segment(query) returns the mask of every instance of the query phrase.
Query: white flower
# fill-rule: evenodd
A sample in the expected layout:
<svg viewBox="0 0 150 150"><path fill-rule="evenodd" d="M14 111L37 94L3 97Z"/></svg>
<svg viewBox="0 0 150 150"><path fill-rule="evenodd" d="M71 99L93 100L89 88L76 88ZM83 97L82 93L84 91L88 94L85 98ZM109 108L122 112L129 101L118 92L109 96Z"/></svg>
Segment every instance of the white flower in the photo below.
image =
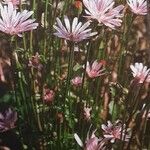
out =
<svg viewBox="0 0 150 150"><path fill-rule="evenodd" d="M145 66L141 63L135 63L134 67L133 65L130 65L130 67L132 71L133 77L135 77L135 79L137 79L139 83L143 83L144 81L149 82L150 82L150 69L147 68L147 66Z"/></svg>

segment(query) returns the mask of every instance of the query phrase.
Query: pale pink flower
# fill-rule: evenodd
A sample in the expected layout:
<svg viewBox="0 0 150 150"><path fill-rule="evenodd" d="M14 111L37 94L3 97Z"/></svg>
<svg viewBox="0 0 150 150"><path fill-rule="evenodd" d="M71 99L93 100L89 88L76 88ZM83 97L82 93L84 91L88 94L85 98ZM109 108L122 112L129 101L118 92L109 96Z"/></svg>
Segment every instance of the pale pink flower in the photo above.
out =
<svg viewBox="0 0 150 150"><path fill-rule="evenodd" d="M100 138L96 137L95 133L96 131L96 129L93 133L92 131L92 134L89 138L89 132L85 141L85 144L83 144L83 143L79 137L75 132L74 136L75 140L76 140L80 147L84 147L85 150L105 150L105 146L104 145L105 143L102 138Z"/></svg>
<svg viewBox="0 0 150 150"><path fill-rule="evenodd" d="M3 0L4 3L7 4L10 2L15 6L20 4L20 0Z"/></svg>
<svg viewBox="0 0 150 150"><path fill-rule="evenodd" d="M103 67L104 63L102 62L103 61L99 62L96 60L95 60L92 65L91 67L88 61L86 67L86 72L90 78L93 78L98 77L104 74L105 74L104 71L105 69Z"/></svg>
<svg viewBox="0 0 150 150"><path fill-rule="evenodd" d="M69 20L67 16L65 16L64 19L65 27L62 23L59 18L56 19L57 23L58 26L53 26L56 30L57 32L53 34L61 38L63 38L67 40L75 42L79 42L85 39L87 39L97 34L97 32L91 32L91 29L87 27L91 26L90 25L90 24L91 23L87 22L84 24L83 24L80 22L78 22L78 18L76 16L73 20L72 25L71 25Z"/></svg>
<svg viewBox="0 0 150 150"><path fill-rule="evenodd" d="M17 11L14 7L12 3L8 3L8 5L6 6L2 6L1 2L0 4L1 17L0 20L0 31L1 31L8 34L13 35L17 35L21 37L22 37L22 33L26 31L29 31L37 28L38 24L39 23L35 23L35 19L29 19L29 18L33 13L33 11L29 11L25 10L21 12L17 12Z"/></svg>
<svg viewBox="0 0 150 150"><path fill-rule="evenodd" d="M15 124L17 120L17 112L11 108L7 108L9 109L5 110L5 112L0 113L0 132L4 132L11 129L15 127Z"/></svg>
<svg viewBox="0 0 150 150"><path fill-rule="evenodd" d="M120 18L124 15L120 13L123 9L125 7L122 5L120 5L114 8L113 7L115 3L114 0L83 0L83 4L85 5L86 9L85 11L88 16L85 16L90 19L94 19L97 20L101 25L101 23L113 29L115 29L115 27L117 27L121 26L122 20Z"/></svg>
<svg viewBox="0 0 150 150"><path fill-rule="evenodd" d="M19 4L20 6L20 3L23 4L25 3L25 0L3 0L3 3L6 4L7 4L11 2L16 9Z"/></svg>
<svg viewBox="0 0 150 150"><path fill-rule="evenodd" d="M78 76L77 76L71 80L71 83L76 86L80 86L82 83L82 77Z"/></svg>
<svg viewBox="0 0 150 150"><path fill-rule="evenodd" d="M84 107L84 116L86 120L89 120L91 118L91 114L90 113L92 109L91 107Z"/></svg>
<svg viewBox="0 0 150 150"><path fill-rule="evenodd" d="M85 149L88 150L98 150L99 145L98 144L99 140L97 136L96 138L95 132L96 131L92 132L92 136L91 134L90 138L88 134L86 141L85 142Z"/></svg>
<svg viewBox="0 0 150 150"><path fill-rule="evenodd" d="M150 82L150 69L147 68L147 66L145 66L141 63L135 63L134 67L133 65L130 65L130 67L132 71L133 77L135 77L135 78L138 82L139 83L143 83L144 81L149 82Z"/></svg>
<svg viewBox="0 0 150 150"><path fill-rule="evenodd" d="M147 13L147 1L145 0L127 0L127 2L130 7L132 12L138 15L146 15Z"/></svg>
<svg viewBox="0 0 150 150"><path fill-rule="evenodd" d="M107 125L102 124L101 127L102 128L104 132L103 134L106 139L110 140L111 143L114 143L116 139L125 140L123 141L128 141L130 137L130 134L128 133L129 129L126 130L126 126L124 123L124 125L119 121L118 120L113 124L109 121L107 121Z"/></svg>
<svg viewBox="0 0 150 150"><path fill-rule="evenodd" d="M50 88L44 88L43 94L43 98L44 102L49 103L53 102L55 96L55 92L54 91L49 89Z"/></svg>

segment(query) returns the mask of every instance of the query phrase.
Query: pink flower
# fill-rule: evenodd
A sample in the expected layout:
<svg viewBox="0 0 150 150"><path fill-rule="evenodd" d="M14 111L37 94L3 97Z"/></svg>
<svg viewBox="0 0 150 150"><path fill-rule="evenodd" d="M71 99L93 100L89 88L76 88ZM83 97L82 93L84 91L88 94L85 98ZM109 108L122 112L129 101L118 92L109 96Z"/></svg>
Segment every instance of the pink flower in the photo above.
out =
<svg viewBox="0 0 150 150"><path fill-rule="evenodd" d="M12 3L14 7L18 7L16 6L19 5L21 0L3 0L3 3L6 4L7 4L11 2Z"/></svg>
<svg viewBox="0 0 150 150"><path fill-rule="evenodd" d="M146 15L147 13L147 1L145 0L127 0L127 2L130 7L132 12L138 15Z"/></svg>
<svg viewBox="0 0 150 150"><path fill-rule="evenodd" d="M51 103L54 99L55 95L55 92L54 91L49 89L50 88L44 88L43 96L43 100L47 103Z"/></svg>
<svg viewBox="0 0 150 150"><path fill-rule="evenodd" d="M78 22L78 18L76 16L73 20L72 25L71 25L69 20L67 16L65 16L64 19L65 27L62 23L59 18L56 19L57 23L58 26L53 26L57 31L57 32L53 34L61 38L63 38L67 40L75 42L79 42L85 39L87 39L97 34L97 32L92 32L91 34L91 30L92 29L88 28L90 24L91 23L87 22L86 23L82 25L82 23L80 22Z"/></svg>
<svg viewBox="0 0 150 150"><path fill-rule="evenodd" d="M95 135L95 130L94 133L93 131L91 136L90 138L88 134L87 138L85 142L86 144L85 145L85 149L88 150L98 150L98 146L99 148L98 144L99 140Z"/></svg>
<svg viewBox="0 0 150 150"><path fill-rule="evenodd" d="M85 11L88 16L86 17L90 19L94 19L97 20L101 25L101 23L113 29L115 29L115 27L117 27L121 26L122 20L120 19L123 15L119 12L123 10L124 6L122 5L120 5L114 8L113 7L115 3L114 0L83 0L83 4L85 5L86 9Z"/></svg>
<svg viewBox="0 0 150 150"><path fill-rule="evenodd" d="M90 113L92 109L91 107L84 107L84 115L86 120L89 120L91 118L91 114Z"/></svg>
<svg viewBox="0 0 150 150"><path fill-rule="evenodd" d="M71 80L71 83L76 86L80 86L82 83L82 77L78 76L77 76Z"/></svg>
<svg viewBox="0 0 150 150"><path fill-rule="evenodd" d="M0 4L1 17L0 20L0 31L1 31L8 34L13 35L17 35L21 37L22 37L22 33L26 31L29 31L37 28L38 24L38 23L33 22L36 20L34 19L29 19L29 18L33 13L33 11L29 11L25 10L21 12L17 12L12 3L8 3L8 5L7 6L3 6Z"/></svg>
<svg viewBox="0 0 150 150"><path fill-rule="evenodd" d="M139 83L143 83L144 81L149 82L150 82L150 69L147 68L147 66L145 66L141 63L135 63L134 67L133 65L130 65L130 67L132 71L133 77L135 77L135 78L138 82Z"/></svg>
<svg viewBox="0 0 150 150"><path fill-rule="evenodd" d="M116 121L113 125L110 121L107 121L107 125L102 124L101 127L104 131L103 135L104 135L105 138L111 141L111 143L114 143L116 139L125 140L123 141L128 141L130 137L129 133L126 133L126 127L125 123L123 126L122 123L120 121Z"/></svg>
<svg viewBox="0 0 150 150"><path fill-rule="evenodd" d="M90 78L93 78L98 77L104 74L106 74L102 72L106 69L103 68L104 63L103 62L99 62L96 60L95 60L92 65L91 67L88 61L87 63L86 70L86 72Z"/></svg>
<svg viewBox="0 0 150 150"><path fill-rule="evenodd" d="M96 129L93 133L92 131L92 134L89 138L89 134L88 132L87 138L85 142L85 144L83 144L83 143L79 137L75 132L74 136L75 140L76 140L80 147L84 147L85 150L105 150L105 146L104 145L105 143L102 138L100 138L96 137L95 133L96 131Z"/></svg>

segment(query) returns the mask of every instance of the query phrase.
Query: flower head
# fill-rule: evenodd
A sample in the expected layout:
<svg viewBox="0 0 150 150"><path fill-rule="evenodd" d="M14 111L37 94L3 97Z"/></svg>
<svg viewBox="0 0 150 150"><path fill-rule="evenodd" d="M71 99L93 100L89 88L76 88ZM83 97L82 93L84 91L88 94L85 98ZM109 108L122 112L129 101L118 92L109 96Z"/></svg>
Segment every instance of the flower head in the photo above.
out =
<svg viewBox="0 0 150 150"><path fill-rule="evenodd" d="M16 9L19 4L20 6L20 3L24 3L26 1L24 0L3 0L3 3L6 4L10 3L11 2Z"/></svg>
<svg viewBox="0 0 150 150"><path fill-rule="evenodd" d="M85 142L86 143L85 148L87 150L98 150L98 146L99 148L98 144L99 140L96 136L95 133L95 131L93 132L92 133L91 137L87 136L87 138Z"/></svg>
<svg viewBox="0 0 150 150"><path fill-rule="evenodd" d="M127 133L126 132L126 127L125 123L124 125L119 121L118 120L113 124L109 121L107 121L107 125L102 124L101 127L103 129L104 133L103 132L104 137L111 141L111 143L114 143L116 139L125 140L123 141L128 141L130 137L131 136Z"/></svg>
<svg viewBox="0 0 150 150"><path fill-rule="evenodd" d="M91 107L84 107L84 115L86 120L89 120L91 117L91 113L90 113L92 109Z"/></svg>
<svg viewBox="0 0 150 150"><path fill-rule="evenodd" d="M87 137L85 141L85 144L83 144L83 143L79 137L75 132L74 137L78 144L82 147L84 147L85 150L104 150L105 148L104 144L106 143L102 141L104 140L101 138L96 137L95 133L96 131L96 129L93 133L92 131L92 134L89 138L89 131Z"/></svg>
<svg viewBox="0 0 150 150"><path fill-rule="evenodd" d="M56 93L52 90L50 90L50 89L45 87L44 90L43 95L43 99L46 103L50 103L54 100L55 94Z"/></svg>
<svg viewBox="0 0 150 150"><path fill-rule="evenodd" d="M32 30L37 28L38 24L39 23L35 23L35 19L29 19L29 18L33 13L33 11L29 11L25 10L21 12L17 12L17 11L11 2L6 6L2 6L2 4L0 4L1 17L0 20L0 31L1 31L7 34L13 35L17 35L21 37L23 32Z"/></svg>
<svg viewBox="0 0 150 150"><path fill-rule="evenodd" d="M15 123L17 120L17 112L12 109L13 108L9 108L2 113L0 113L0 132L4 132L11 129L15 127Z"/></svg>
<svg viewBox="0 0 150 150"><path fill-rule="evenodd" d="M105 70L103 67L103 62L99 62L96 60L95 60L92 65L91 67L88 61L87 63L86 70L86 72L90 78L93 78L98 77L104 74L104 70Z"/></svg>
<svg viewBox="0 0 150 150"><path fill-rule="evenodd" d="M3 0L4 3L7 4L10 2L15 6L19 5L20 4L20 0Z"/></svg>
<svg viewBox="0 0 150 150"><path fill-rule="evenodd" d="M86 17L90 19L96 19L101 25L101 23L113 29L115 29L115 27L117 27L121 26L122 20L120 19L123 15L120 12L123 10L124 6L122 5L120 5L114 8L113 7L115 3L114 0L83 0L83 4L85 5L86 9L85 11L88 16Z"/></svg>
<svg viewBox="0 0 150 150"><path fill-rule="evenodd" d="M91 32L91 29L87 27L91 26L90 25L89 21L82 25L81 21L80 23L79 21L78 23L78 19L76 16L73 20L72 25L71 25L69 20L67 16L65 16L64 19L65 27L62 23L59 18L56 19L57 23L58 26L53 25L55 26L54 27L57 31L57 32L53 34L61 38L63 38L67 40L75 42L79 42L85 39L87 39L97 34L97 32Z"/></svg>
<svg viewBox="0 0 150 150"><path fill-rule="evenodd" d="M146 15L147 13L147 1L145 0L127 0L127 2L130 7L132 12L138 15Z"/></svg>
<svg viewBox="0 0 150 150"><path fill-rule="evenodd" d="M133 77L135 77L135 78L138 82L139 83L143 83L144 81L149 82L150 82L150 69L147 68L147 66L145 66L141 63L135 63L134 67L133 65L130 65L130 67L132 71Z"/></svg>
<svg viewBox="0 0 150 150"><path fill-rule="evenodd" d="M80 86L82 83L82 77L78 76L77 76L71 80L71 83L76 86Z"/></svg>

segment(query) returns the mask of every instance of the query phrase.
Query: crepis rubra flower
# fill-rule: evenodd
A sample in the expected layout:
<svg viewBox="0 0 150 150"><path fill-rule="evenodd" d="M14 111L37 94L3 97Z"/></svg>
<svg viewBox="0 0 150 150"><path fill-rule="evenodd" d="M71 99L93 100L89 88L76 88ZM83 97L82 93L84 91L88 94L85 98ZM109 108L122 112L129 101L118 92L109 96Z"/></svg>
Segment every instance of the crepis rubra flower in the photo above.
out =
<svg viewBox="0 0 150 150"><path fill-rule="evenodd" d="M7 4L11 2L13 4L14 8L19 8L17 6L21 4L19 3L24 4L25 2L25 0L3 0L2 2L5 4Z"/></svg>
<svg viewBox="0 0 150 150"><path fill-rule="evenodd" d="M146 15L147 13L147 1L145 0L127 0L127 3L130 7L132 12L138 15Z"/></svg>
<svg viewBox="0 0 150 150"><path fill-rule="evenodd" d="M29 19L29 18L33 13L33 11L30 11L24 10L21 12L17 12L17 11L11 2L9 2L8 5L2 6L1 2L0 5L0 10L1 14L0 23L0 31L1 31L7 34L12 35L19 35L17 36L22 37L22 33L26 31L29 31L37 28L38 24L39 23L35 23L35 19Z"/></svg>
<svg viewBox="0 0 150 150"><path fill-rule="evenodd" d="M84 116L86 120L89 120L91 117L91 112L92 108L90 107L86 107L85 105L84 110Z"/></svg>
<svg viewBox="0 0 150 150"><path fill-rule="evenodd" d="M122 20L119 18L123 17L123 14L119 13L123 10L124 6L122 5L120 5L114 8L113 7L115 3L114 0L83 0L83 3L86 8L85 12L87 15L86 17L90 19L94 19L98 21L101 25L101 23L113 29L115 29L117 27L121 26Z"/></svg>
<svg viewBox="0 0 150 150"><path fill-rule="evenodd" d="M12 3L14 7L15 7L20 4L20 0L3 0L4 5L5 4L8 4L10 1Z"/></svg>
<svg viewBox="0 0 150 150"><path fill-rule="evenodd" d="M129 140L130 136L130 134L126 131L129 131L129 129L126 130L126 126L124 123L124 125L120 122L122 121L117 120L116 122L112 124L110 121L107 121L107 125L103 124L101 125L101 129L102 128L104 132L103 134L106 139L110 140L111 143L114 143L116 139L127 141Z"/></svg>
<svg viewBox="0 0 150 150"><path fill-rule="evenodd" d="M138 83L143 83L145 81L146 82L150 82L150 69L147 68L147 66L145 66L141 63L135 63L135 65L130 65L130 67L132 71L133 76Z"/></svg>
<svg viewBox="0 0 150 150"><path fill-rule="evenodd" d="M11 108L6 109L3 113L2 111L0 114L0 132L4 132L11 129L15 127L15 124L17 120L17 112Z"/></svg>
<svg viewBox="0 0 150 150"><path fill-rule="evenodd" d="M52 26L55 28L57 32L53 34L61 38L63 38L69 41L78 42L82 41L82 40L90 38L90 37L95 35L98 33L96 32L91 32L92 29L88 28L90 26L90 22L87 22L83 24L80 22L78 22L78 18L76 16L73 20L72 25L71 25L69 20L67 16L65 16L64 19L65 27L62 23L59 18L56 19L57 23L58 26Z"/></svg>
<svg viewBox="0 0 150 150"><path fill-rule="evenodd" d="M98 77L105 74L104 71L105 70L104 67L104 61L97 62L99 61L95 60L91 66L90 65L88 61L86 67L86 72L89 77L92 78Z"/></svg>
<svg viewBox="0 0 150 150"><path fill-rule="evenodd" d="M72 85L79 86L82 84L82 77L78 76L77 76L71 80Z"/></svg>
<svg viewBox="0 0 150 150"><path fill-rule="evenodd" d="M44 102L49 103L53 102L55 96L55 92L52 90L48 88L44 88L43 94L43 98Z"/></svg>
<svg viewBox="0 0 150 150"><path fill-rule="evenodd" d="M105 142L104 143L102 138L100 138L96 137L95 133L96 131L96 129L93 133L92 131L92 134L89 138L89 133L88 131L87 137L85 141L85 144L83 144L83 143L79 137L75 132L74 137L76 141L79 145L79 146L84 148L86 150L105 150L105 144L104 146Z"/></svg>

